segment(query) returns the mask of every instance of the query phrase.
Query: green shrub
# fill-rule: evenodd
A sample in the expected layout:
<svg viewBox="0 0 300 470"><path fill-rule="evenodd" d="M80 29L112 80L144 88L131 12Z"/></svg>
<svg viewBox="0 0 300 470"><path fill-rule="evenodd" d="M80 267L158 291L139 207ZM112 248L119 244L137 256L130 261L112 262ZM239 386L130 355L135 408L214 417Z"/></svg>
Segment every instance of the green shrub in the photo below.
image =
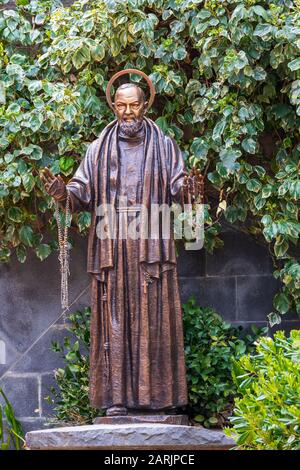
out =
<svg viewBox="0 0 300 470"><path fill-rule="evenodd" d="M21 450L21 446L24 442L24 435L22 427L20 422L16 419L14 411L12 406L2 388L0 386L0 397L2 397L4 401L4 405L0 404L0 450L8 450L12 448L16 450Z"/></svg>
<svg viewBox="0 0 300 470"><path fill-rule="evenodd" d="M299 1L263 0L108 0L81 0L65 8L58 0L24 0L17 2L17 11L3 9L0 13L0 218L0 260L7 262L14 251L20 262L24 262L30 249L43 261L57 247L55 221L50 197L46 195L38 173L47 164L56 175L60 171L67 181L72 175L83 157L87 146L113 117L105 99L105 91L108 80L118 70L130 67L138 68L151 76L157 91L155 103L149 114L165 132L177 140L184 153L188 166L196 165L205 175L206 200L205 225L205 248L211 252L222 244L219 221L222 216L268 244L275 263L275 274L282 282L282 290L274 299L274 311L268 316L271 324L279 323L282 315L295 308L300 314L299 263L294 257L292 248L297 244L300 231L297 202L300 195L299 166L300 146L299 142L300 106ZM73 214L73 228L85 234L90 222L89 213ZM43 237L45 228L54 236L46 243ZM140 77L131 76L132 80L144 86Z"/></svg>
<svg viewBox="0 0 300 470"><path fill-rule="evenodd" d="M253 336L243 333L241 328L235 328L224 322L216 312L209 308L201 308L196 305L195 299L191 298L183 307L183 316L185 339L185 349L187 372L187 378L189 389L189 414L197 422L203 423L206 427L221 426L227 422L227 418L231 411L233 398L236 393L236 388L231 377L232 357L239 358L244 352L252 350L254 339L265 331L256 329ZM89 358L88 351L90 339L90 308L86 308L83 312L78 311L69 316L71 326L67 330L75 336L73 341L69 337L65 337L63 346L53 341L53 350L61 354L64 359L66 366L55 371L55 377L58 388L52 387L50 396L46 398L48 402L55 403L54 412L57 420L73 424L80 424L91 423L95 417L102 414L100 410L96 410L90 407L88 394L89 380Z"/></svg>
<svg viewBox="0 0 300 470"><path fill-rule="evenodd" d="M252 335L245 333L241 327L234 327L227 323L211 308L197 306L194 296L183 306L183 317L185 340L185 351L189 396L190 414L193 419L207 427L217 426L221 427L227 422L228 416L232 413L233 399L236 394L236 388L231 375L233 358L238 359L246 352L252 351L254 347L254 341L261 335L266 333L266 329L259 329L252 327Z"/></svg>
<svg viewBox="0 0 300 470"><path fill-rule="evenodd" d="M90 343L90 308L87 308L82 311L77 311L69 316L70 326L66 329L78 339L73 340L68 336L64 338L64 344L62 345L57 342L52 342L52 347L53 351L61 354L66 364L64 368L59 368L55 370L55 379L58 387L51 387L51 395L45 398L49 403L54 404L54 412L56 420L71 424L91 424L94 418L100 415L100 411L90 407L89 402L89 357L88 350Z"/></svg>
<svg viewBox="0 0 300 470"><path fill-rule="evenodd" d="M233 429L226 429L226 433L235 439L239 449L274 450L300 450L300 331L293 330L287 338L282 330L274 334L274 339L264 337L258 342L255 355L246 355L234 363L233 378L238 388L239 398L236 398L233 416L230 419Z"/></svg>

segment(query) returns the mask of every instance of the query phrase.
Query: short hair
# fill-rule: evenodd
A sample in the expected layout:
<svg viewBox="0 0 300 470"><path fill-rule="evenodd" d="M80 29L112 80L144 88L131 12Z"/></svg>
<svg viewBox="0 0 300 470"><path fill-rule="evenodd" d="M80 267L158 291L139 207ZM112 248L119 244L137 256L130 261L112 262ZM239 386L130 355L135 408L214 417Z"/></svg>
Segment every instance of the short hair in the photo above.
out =
<svg viewBox="0 0 300 470"><path fill-rule="evenodd" d="M125 83L121 85L120 85L117 89L115 93L114 99L115 99L118 92L119 91L127 88L134 87L138 90L139 94L143 101L144 103L146 100L145 94L142 88L137 85L133 83Z"/></svg>

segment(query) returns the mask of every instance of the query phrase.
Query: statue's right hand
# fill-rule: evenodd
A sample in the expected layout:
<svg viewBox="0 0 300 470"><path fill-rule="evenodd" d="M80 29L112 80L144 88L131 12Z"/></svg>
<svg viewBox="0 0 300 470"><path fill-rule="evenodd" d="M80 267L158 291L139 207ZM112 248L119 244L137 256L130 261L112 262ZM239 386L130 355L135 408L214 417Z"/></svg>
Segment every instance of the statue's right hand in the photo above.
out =
<svg viewBox="0 0 300 470"><path fill-rule="evenodd" d="M45 189L48 194L53 197L57 200L63 200L66 196L66 185L65 183L60 175L56 176L46 167L43 171L42 169L41 179L44 184Z"/></svg>

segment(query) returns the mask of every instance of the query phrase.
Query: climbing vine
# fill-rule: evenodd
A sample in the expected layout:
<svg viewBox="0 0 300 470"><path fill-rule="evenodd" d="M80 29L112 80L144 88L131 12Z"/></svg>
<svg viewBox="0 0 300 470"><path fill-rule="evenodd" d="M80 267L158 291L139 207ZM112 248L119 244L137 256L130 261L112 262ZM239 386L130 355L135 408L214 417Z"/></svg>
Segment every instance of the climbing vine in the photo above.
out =
<svg viewBox="0 0 300 470"><path fill-rule="evenodd" d="M297 246L300 230L298 201L300 194L299 164L300 146L300 1L214 0L83 0L64 7L60 1L40 0L17 0L15 10L8 9L3 0L0 21L0 259L6 263L14 252L22 263L31 248L42 261L57 247L52 202L45 192L39 176L40 170L47 165L55 173L63 174L66 181L71 177L84 155L87 146L113 117L105 99L105 88L110 77L118 70L131 67L140 69L149 74L157 90L156 101L149 115L168 134L175 138L181 147L188 166L196 165L205 176L205 248L211 252L223 243L220 236L222 218L238 226L269 246L274 262L274 276L281 280L282 287L274 299L274 311L269 314L270 324L279 323L282 315L293 309L300 313L300 267L297 257ZM72 228L85 234L90 222L89 213L73 214ZM140 77L131 74L131 79L143 86ZM45 231L52 234L46 243Z"/></svg>

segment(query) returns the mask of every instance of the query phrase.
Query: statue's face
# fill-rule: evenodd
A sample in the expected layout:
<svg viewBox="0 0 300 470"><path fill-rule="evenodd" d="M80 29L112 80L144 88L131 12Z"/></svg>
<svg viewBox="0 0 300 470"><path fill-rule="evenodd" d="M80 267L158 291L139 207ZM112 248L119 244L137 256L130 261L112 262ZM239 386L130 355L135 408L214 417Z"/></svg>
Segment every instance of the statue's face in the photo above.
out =
<svg viewBox="0 0 300 470"><path fill-rule="evenodd" d="M145 112L148 103L144 101L137 87L129 87L116 91L115 101L113 104L116 116L119 122L123 122L128 124L133 123L141 120Z"/></svg>

